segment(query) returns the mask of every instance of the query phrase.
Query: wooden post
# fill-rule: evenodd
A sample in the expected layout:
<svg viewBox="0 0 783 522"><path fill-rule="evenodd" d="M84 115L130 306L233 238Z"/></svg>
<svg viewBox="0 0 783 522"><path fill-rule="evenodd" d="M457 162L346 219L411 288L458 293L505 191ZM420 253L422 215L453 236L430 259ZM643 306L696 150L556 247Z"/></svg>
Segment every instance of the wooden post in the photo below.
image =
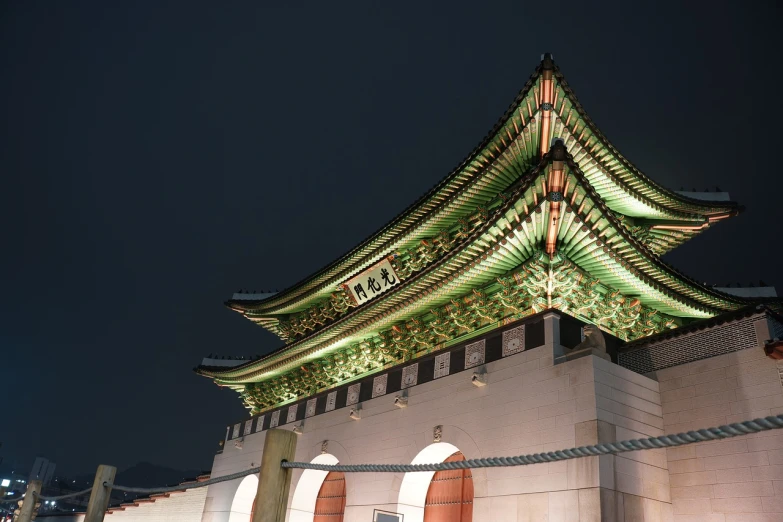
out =
<svg viewBox="0 0 783 522"><path fill-rule="evenodd" d="M99 465L95 477L86 513L84 518L84 522L102 522L109 503L112 487L116 472L116 467L105 465ZM109 485L104 485L105 481Z"/></svg>
<svg viewBox="0 0 783 522"><path fill-rule="evenodd" d="M295 457L297 435L292 431L277 429L269 429L266 434L260 469L258 488L251 522L284 522L292 473L292 469L281 468L282 460L292 461Z"/></svg>
<svg viewBox="0 0 783 522"><path fill-rule="evenodd" d="M31 522L37 501L37 497L40 493L42 488L42 481L38 480L33 480L28 483L27 489L21 504L19 516L15 520L18 522Z"/></svg>

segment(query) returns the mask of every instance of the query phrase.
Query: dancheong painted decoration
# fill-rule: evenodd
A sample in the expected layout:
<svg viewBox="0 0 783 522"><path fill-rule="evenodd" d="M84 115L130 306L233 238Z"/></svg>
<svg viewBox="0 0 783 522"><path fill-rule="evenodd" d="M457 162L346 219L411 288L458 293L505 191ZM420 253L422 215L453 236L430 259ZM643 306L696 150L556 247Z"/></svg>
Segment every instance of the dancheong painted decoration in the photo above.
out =
<svg viewBox="0 0 783 522"><path fill-rule="evenodd" d="M239 392L254 415L443 349L480 332L553 307L621 339L631 341L744 307L753 301L713 289L682 274L661 260L661 256L716 223L737 214L741 208L726 197L701 198L665 189L643 174L614 148L588 117L550 55L545 56L520 93L490 133L459 166L409 208L353 250L310 277L279 293L260 295L236 294L226 305L280 337L286 345L264 357L232 365L201 365L197 372Z"/></svg>

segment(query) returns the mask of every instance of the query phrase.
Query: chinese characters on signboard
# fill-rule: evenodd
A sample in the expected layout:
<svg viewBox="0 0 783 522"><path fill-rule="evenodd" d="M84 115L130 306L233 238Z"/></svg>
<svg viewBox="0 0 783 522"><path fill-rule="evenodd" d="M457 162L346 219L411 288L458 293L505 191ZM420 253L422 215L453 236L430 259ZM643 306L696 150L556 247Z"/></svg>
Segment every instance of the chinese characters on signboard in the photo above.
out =
<svg viewBox="0 0 783 522"><path fill-rule="evenodd" d="M387 291L400 283L400 281L388 259L384 259L370 269L347 281L345 285L356 302L360 305Z"/></svg>

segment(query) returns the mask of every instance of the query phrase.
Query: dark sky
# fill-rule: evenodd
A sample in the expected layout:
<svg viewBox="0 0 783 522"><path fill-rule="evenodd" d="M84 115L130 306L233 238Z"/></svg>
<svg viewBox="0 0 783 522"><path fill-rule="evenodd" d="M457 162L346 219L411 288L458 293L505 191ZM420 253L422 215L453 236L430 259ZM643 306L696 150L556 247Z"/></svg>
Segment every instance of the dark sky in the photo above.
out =
<svg viewBox="0 0 783 522"><path fill-rule="evenodd" d="M764 280L783 289L779 253L783 175L780 168L780 11L769 3L735 2L733 7L656 3L646 8L627 1L598 10L599 3L444 3L440 8L394 2L382 10L357 3L343 10L303 5L296 9L262 7L263 2L3 2L0 12L0 152L2 232L0 323L0 384L4 393L0 456L27 473L36 453L57 461L61 473L90 472L100 462L124 467L142 460L175 467L208 469L225 425L245 417L238 396L191 372L205 354L258 354L280 346L280 341L222 305L236 289L284 288L331 261L388 221L458 164L500 117L546 51L551 51L589 114L623 154L654 179L671 188L722 188L748 207L745 213L708 231L666 258L684 272L710 282Z"/></svg>

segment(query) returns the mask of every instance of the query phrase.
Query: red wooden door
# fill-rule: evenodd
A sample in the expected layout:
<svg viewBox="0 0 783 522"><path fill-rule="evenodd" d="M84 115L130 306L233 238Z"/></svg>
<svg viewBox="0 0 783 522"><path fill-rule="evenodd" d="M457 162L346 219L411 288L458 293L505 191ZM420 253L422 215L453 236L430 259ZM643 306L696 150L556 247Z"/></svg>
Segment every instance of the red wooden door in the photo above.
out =
<svg viewBox="0 0 783 522"><path fill-rule="evenodd" d="M427 492L424 514L424 522L472 522L473 500L474 493L471 473L469 469L461 470L440 471L434 474ZM445 462L452 462L466 460L460 451L447 458Z"/></svg>
<svg viewBox="0 0 783 522"><path fill-rule="evenodd" d="M346 491L344 474L341 472L330 472L326 477L320 489L316 502L314 514L314 522L342 522L345 508L346 498Z"/></svg>

